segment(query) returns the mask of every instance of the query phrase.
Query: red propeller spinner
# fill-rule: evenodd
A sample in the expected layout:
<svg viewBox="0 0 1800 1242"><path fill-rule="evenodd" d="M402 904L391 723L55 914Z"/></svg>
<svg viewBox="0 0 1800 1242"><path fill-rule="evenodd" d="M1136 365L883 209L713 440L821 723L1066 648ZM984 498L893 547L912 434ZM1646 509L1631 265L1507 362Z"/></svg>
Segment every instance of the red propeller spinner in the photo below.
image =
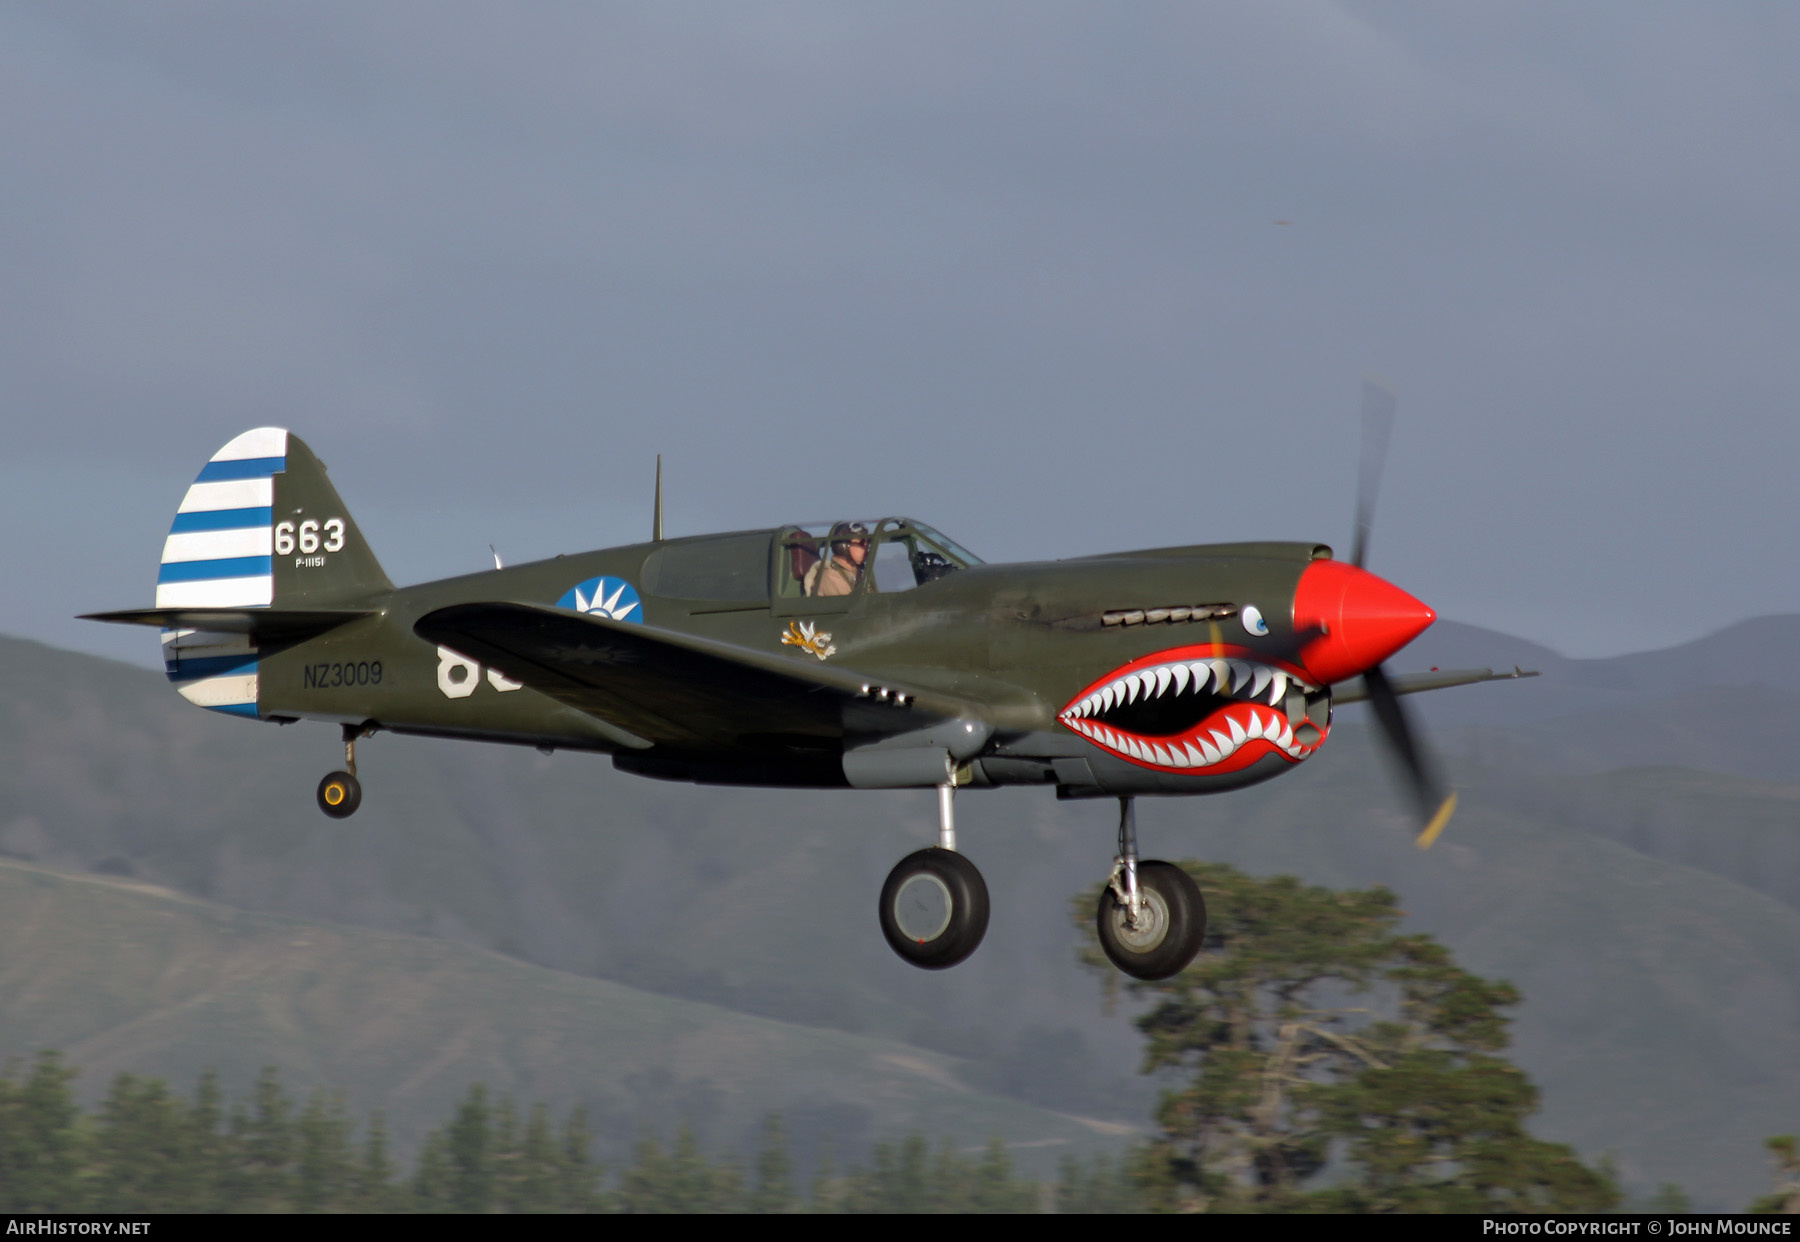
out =
<svg viewBox="0 0 1800 1242"><path fill-rule="evenodd" d="M1375 574L1342 562L1323 560L1311 563L1301 575L1294 597L1294 630L1305 639L1300 650L1301 661L1312 678L1324 685L1338 682L1372 669L1419 635L1436 620L1434 610Z"/></svg>

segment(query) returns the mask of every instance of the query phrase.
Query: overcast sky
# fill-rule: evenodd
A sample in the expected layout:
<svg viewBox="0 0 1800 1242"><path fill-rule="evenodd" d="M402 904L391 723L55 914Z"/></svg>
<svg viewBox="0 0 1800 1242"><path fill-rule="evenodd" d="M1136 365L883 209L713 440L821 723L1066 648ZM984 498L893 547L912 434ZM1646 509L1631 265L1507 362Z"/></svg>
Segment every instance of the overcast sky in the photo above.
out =
<svg viewBox="0 0 1800 1242"><path fill-rule="evenodd" d="M155 636L71 621L73 612L148 605L169 516L202 461L240 429L280 423L314 446L396 582L481 568L492 541L511 562L647 537L654 453L665 453L670 534L899 511L931 522L992 561L1245 537L1350 541L1362 377L1384 377L1401 402L1370 565L1451 616L1589 656L1662 645L1757 613L1800 610L1793 528L1800 427L1800 9L1787 5L1234 3L1196 4L87 4L10 2L0 10L0 551L5 631L149 663Z"/></svg>

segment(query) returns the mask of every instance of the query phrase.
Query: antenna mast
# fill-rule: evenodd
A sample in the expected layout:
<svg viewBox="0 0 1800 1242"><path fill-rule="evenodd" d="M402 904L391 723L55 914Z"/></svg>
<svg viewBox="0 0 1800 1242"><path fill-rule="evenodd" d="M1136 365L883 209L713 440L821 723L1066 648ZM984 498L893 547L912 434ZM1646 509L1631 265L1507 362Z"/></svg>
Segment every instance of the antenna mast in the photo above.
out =
<svg viewBox="0 0 1800 1242"><path fill-rule="evenodd" d="M656 467L653 525L653 541L661 542L664 538L662 475L661 455L657 454Z"/></svg>

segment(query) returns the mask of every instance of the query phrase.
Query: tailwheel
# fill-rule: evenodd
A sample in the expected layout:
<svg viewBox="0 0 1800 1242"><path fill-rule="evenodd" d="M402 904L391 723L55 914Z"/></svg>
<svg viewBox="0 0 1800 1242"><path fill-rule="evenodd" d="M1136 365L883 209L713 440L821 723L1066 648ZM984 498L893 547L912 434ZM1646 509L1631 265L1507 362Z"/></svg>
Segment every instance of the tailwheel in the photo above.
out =
<svg viewBox="0 0 1800 1242"><path fill-rule="evenodd" d="M362 794L360 783L354 775L345 771L336 771L325 776L318 786L317 801L320 809L328 816L339 819L347 818L359 808Z"/></svg>
<svg viewBox="0 0 1800 1242"><path fill-rule="evenodd" d="M985 882L973 863L949 848L927 848L906 857L889 874L880 896L879 917L883 934L896 953L911 964L926 969L946 969L970 957L983 938L989 921L989 899Z"/></svg>
<svg viewBox="0 0 1800 1242"><path fill-rule="evenodd" d="M1171 977L1186 967L1200 951L1206 931L1206 907L1196 882L1182 868L1162 861L1147 861L1136 864L1137 916L1133 921L1128 898L1120 896L1111 883L1101 893L1097 915L1098 936L1104 953L1117 968L1134 978L1150 981Z"/></svg>

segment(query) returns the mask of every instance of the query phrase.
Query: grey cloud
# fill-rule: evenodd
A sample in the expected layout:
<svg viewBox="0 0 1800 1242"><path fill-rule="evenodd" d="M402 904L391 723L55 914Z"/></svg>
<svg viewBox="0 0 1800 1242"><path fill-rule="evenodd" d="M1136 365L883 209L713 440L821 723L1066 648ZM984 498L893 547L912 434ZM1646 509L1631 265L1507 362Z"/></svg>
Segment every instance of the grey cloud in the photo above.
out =
<svg viewBox="0 0 1800 1242"><path fill-rule="evenodd" d="M1682 638L1746 613L1800 607L1784 573L1795 394L1797 105L1790 67L1798 19L1784 11L1631 6L1313 4L1240 6L566 5L9 6L0 16L0 160L4 160L0 390L14 487L86 460L180 485L212 448L245 425L283 421L315 444L400 578L453 569L494 538L518 557L637 537L636 497L652 453L670 453L672 516L688 531L865 507L918 512L992 556L1051 556L1180 539L1347 536L1358 379L1377 370L1400 388L1403 409L1376 541L1377 567L1451 614L1586 652ZM72 543L30 572L32 598L71 592L47 565L100 559L125 584L135 563ZM1667 607L1672 574L1706 614ZM153 544L167 514L132 511Z"/></svg>

